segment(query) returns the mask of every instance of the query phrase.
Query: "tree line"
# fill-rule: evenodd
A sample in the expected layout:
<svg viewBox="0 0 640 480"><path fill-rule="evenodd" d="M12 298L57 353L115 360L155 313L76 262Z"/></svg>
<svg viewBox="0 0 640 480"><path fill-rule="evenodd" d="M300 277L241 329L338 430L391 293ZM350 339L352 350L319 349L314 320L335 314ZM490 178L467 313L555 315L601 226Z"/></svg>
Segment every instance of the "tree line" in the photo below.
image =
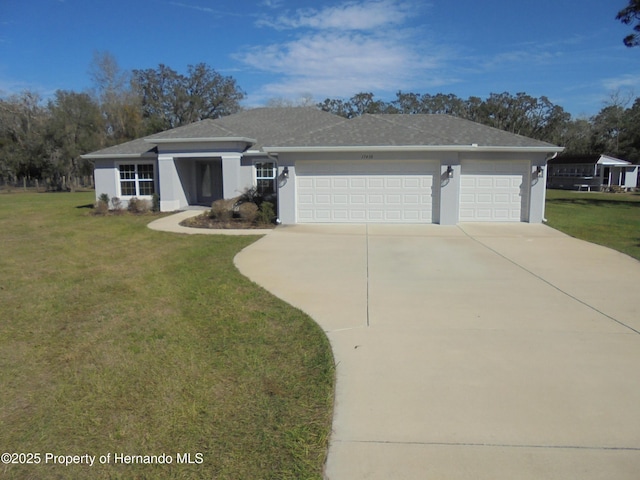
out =
<svg viewBox="0 0 640 480"><path fill-rule="evenodd" d="M92 176L92 163L79 157L86 153L207 118L216 118L238 112L245 94L232 77L223 76L204 63L189 67L184 75L165 65L143 70L122 71L110 53L96 53L89 72L94 88L86 92L59 90L46 103L38 94L28 91L0 99L0 183L11 182L19 178L47 180L55 188L65 184L63 180L85 175ZM373 93L361 92L347 100L326 98L315 107L348 118L366 114L449 114L565 147L568 154L604 153L632 161L640 161L640 99L624 98L614 93L598 114L588 118L574 118L560 106L554 104L546 97L533 97L525 93L492 93L487 98L471 97L465 99L452 94L424 94L399 91L391 102L377 99ZM279 103L275 101L267 104L273 106Z"/></svg>
<svg viewBox="0 0 640 480"><path fill-rule="evenodd" d="M60 188L76 177L93 175L93 164L79 157L86 153L207 118L216 118L238 112L244 93L233 78L223 76L205 64L189 66L186 74L182 74L162 64L155 68L128 72L121 70L113 56L108 53L95 53L89 72L94 87L90 91L82 92L59 90L46 102L39 94L31 91L0 98L0 182L15 182L18 178L46 180L52 188Z"/></svg>

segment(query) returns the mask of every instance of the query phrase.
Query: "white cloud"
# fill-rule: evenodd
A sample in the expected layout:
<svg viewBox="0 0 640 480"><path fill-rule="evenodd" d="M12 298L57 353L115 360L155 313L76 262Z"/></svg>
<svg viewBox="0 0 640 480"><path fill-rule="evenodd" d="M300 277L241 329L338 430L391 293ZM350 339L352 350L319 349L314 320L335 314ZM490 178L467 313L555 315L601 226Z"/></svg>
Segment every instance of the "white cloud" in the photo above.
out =
<svg viewBox="0 0 640 480"><path fill-rule="evenodd" d="M295 31L296 36L290 41L250 47L234 57L254 70L270 74L278 79L266 84L252 96L294 97L310 92L317 97L349 97L361 91L371 91L378 94L416 87L439 86L446 81L438 76L438 67L449 49L429 47L426 43L423 32L408 27L409 5L405 2L386 0L368 1L364 0L321 9L298 11L293 14L279 16L274 20L261 19L258 24L280 30L287 29Z"/></svg>
<svg viewBox="0 0 640 480"><path fill-rule="evenodd" d="M283 0L263 0L260 5L269 8L280 8L283 4Z"/></svg>
<svg viewBox="0 0 640 480"><path fill-rule="evenodd" d="M328 29L347 30L369 30L387 25L400 24L406 20L410 12L408 5L390 0L374 0L363 2L350 2L332 7L326 7L320 10L316 9L310 9L298 10L292 14L287 13L274 18L265 17L258 21L258 25L281 29L289 29L308 28L324 30Z"/></svg>
<svg viewBox="0 0 640 480"><path fill-rule="evenodd" d="M612 91L631 89L631 90L640 89L640 74L626 74L618 77L608 78L603 79L602 84L607 90Z"/></svg>
<svg viewBox="0 0 640 480"><path fill-rule="evenodd" d="M203 7L195 5L186 4L184 3L171 1L167 3L176 7L190 9L209 14L221 16L226 15L236 16L240 16L240 14L236 14L221 10L217 10L209 7Z"/></svg>

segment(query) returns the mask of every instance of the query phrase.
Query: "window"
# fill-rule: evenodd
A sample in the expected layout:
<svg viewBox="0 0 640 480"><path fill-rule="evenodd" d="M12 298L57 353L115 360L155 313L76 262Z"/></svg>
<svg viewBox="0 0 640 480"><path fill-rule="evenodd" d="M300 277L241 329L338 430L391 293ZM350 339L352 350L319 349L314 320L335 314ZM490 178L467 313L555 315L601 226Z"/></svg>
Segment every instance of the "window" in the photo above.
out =
<svg viewBox="0 0 640 480"><path fill-rule="evenodd" d="M152 196L155 192L154 164L132 163L134 164L123 164L119 165L120 193L121 196Z"/></svg>
<svg viewBox="0 0 640 480"><path fill-rule="evenodd" d="M257 188L258 192L264 196L275 192L275 188L276 170L274 162L260 162L255 164L256 172Z"/></svg>

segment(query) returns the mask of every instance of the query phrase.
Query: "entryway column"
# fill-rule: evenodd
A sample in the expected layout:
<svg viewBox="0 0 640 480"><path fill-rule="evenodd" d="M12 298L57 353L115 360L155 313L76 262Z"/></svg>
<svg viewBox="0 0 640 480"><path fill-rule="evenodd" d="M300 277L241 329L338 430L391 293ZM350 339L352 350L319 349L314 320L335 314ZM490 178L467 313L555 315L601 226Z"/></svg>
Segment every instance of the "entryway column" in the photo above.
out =
<svg viewBox="0 0 640 480"><path fill-rule="evenodd" d="M159 195L160 199L160 210L166 212L175 211L188 206L188 202L182 188L175 163L175 158L171 155L159 154L158 159Z"/></svg>
<svg viewBox="0 0 640 480"><path fill-rule="evenodd" d="M242 154L234 152L221 153L222 163L223 191L223 195L225 199L229 199L234 198L242 194L245 187L242 181L241 174L241 162Z"/></svg>

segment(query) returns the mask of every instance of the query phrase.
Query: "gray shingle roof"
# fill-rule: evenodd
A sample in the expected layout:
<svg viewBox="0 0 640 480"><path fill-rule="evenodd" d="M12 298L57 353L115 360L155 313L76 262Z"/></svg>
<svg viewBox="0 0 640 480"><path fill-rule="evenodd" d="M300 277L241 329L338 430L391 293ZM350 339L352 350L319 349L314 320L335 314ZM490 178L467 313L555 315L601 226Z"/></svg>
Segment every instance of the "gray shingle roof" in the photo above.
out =
<svg viewBox="0 0 640 480"><path fill-rule="evenodd" d="M273 145L286 147L303 146L414 146L468 146L472 144L493 147L555 147L548 143L511 133L463 119L447 115L418 114L414 115L387 114L385 115L365 115L352 119L347 122L325 130L293 139L283 144Z"/></svg>
<svg viewBox="0 0 640 480"><path fill-rule="evenodd" d="M208 138L223 137L232 137L247 136L237 134L221 125L218 119L206 119L194 123L158 133L146 137L148 141L156 140L187 139Z"/></svg>
<svg viewBox="0 0 640 480"><path fill-rule="evenodd" d="M399 114L365 115L350 120L313 108L257 108L214 120L208 119L96 152L86 157L130 154L134 155L149 152L154 149L153 140L241 137L254 139L258 142L250 148L256 151L264 147L352 147L365 146L369 147L400 146L469 146L473 144L485 147L529 147L558 149L554 145L448 115L403 115Z"/></svg>
<svg viewBox="0 0 640 480"><path fill-rule="evenodd" d="M259 108L245 111L238 114L220 118L216 122L228 129L244 136L257 139L258 143L251 148L258 149L263 146L270 145L281 145L285 143L308 135L312 136L330 127L336 127L347 122L344 118L310 107L299 107L295 108Z"/></svg>
<svg viewBox="0 0 640 480"><path fill-rule="evenodd" d="M115 157L122 156L141 156L148 153L153 153L157 152L156 146L144 140L149 137L145 137L127 142L84 155L85 158L102 157L107 157L111 156Z"/></svg>

